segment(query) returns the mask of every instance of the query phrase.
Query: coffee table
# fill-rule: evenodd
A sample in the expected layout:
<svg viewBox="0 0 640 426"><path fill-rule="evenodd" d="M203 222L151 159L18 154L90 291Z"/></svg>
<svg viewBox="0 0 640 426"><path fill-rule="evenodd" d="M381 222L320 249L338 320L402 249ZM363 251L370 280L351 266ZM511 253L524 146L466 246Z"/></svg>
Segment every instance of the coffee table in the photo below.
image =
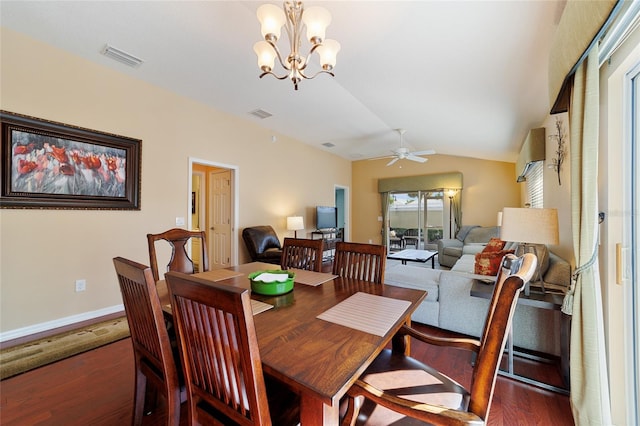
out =
<svg viewBox="0 0 640 426"><path fill-rule="evenodd" d="M438 252L436 251L424 250L410 249L406 249L401 251L389 254L387 257L389 259L401 260L402 264L406 265L408 261L425 263L429 260L431 260L431 265L433 270L435 267L435 257Z"/></svg>

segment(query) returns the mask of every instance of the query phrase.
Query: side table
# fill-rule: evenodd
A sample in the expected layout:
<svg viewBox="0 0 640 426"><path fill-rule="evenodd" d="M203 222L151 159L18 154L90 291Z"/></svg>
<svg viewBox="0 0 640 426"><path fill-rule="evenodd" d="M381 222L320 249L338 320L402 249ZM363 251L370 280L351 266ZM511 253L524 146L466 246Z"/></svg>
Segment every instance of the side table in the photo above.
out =
<svg viewBox="0 0 640 426"><path fill-rule="evenodd" d="M565 388L559 387L514 373L514 355L516 355L540 361L547 360L541 357L514 351L513 342L513 329L509 330L506 350L507 352L507 371L500 370L498 374L526 383L530 384L565 395L569 395L569 352L570 330L570 316L563 313L561 314L560 347L560 369ZM531 293L527 296L522 292L518 299L517 304L526 305L541 309L556 310L560 311L563 301L563 295L555 293ZM486 284L476 280L475 279L470 292L470 296L491 299L493 292L494 284Z"/></svg>

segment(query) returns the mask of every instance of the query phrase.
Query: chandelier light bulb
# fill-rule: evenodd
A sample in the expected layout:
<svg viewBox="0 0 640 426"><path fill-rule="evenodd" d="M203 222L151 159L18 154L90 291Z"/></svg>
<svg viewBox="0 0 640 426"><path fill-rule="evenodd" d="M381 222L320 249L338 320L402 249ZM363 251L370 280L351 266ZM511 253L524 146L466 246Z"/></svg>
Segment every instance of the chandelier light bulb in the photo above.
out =
<svg viewBox="0 0 640 426"><path fill-rule="evenodd" d="M341 46L337 41L330 39L323 42L316 50L320 57L320 64L324 70L331 70L335 66L337 54L340 50Z"/></svg>
<svg viewBox="0 0 640 426"><path fill-rule="evenodd" d="M313 6L305 9L302 15L302 20L307 29L307 39L313 44L317 44L324 40L326 33L326 29L331 22L331 15L324 7Z"/></svg>
<svg viewBox="0 0 640 426"><path fill-rule="evenodd" d="M268 42L264 41L260 41L254 44L254 51L258 58L258 65L263 72L268 72L272 70L274 66L276 57L276 53Z"/></svg>
<svg viewBox="0 0 640 426"><path fill-rule="evenodd" d="M261 33L265 40L268 39L278 40L280 37L282 27L285 23L286 19L284 12L276 6L271 4L264 4L257 9L257 15L258 19L261 24Z"/></svg>

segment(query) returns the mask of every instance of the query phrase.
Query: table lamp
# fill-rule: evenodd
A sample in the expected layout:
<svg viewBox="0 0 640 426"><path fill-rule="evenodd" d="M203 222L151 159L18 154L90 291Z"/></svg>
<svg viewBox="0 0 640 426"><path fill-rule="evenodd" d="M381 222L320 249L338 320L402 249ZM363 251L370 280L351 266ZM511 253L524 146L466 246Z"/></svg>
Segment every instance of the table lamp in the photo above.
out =
<svg viewBox="0 0 640 426"><path fill-rule="evenodd" d="M297 230L304 230L303 217L299 216L289 216L291 217L287 217L287 230L293 230L294 232L294 237L297 238Z"/></svg>
<svg viewBox="0 0 640 426"><path fill-rule="evenodd" d="M540 272L541 264L541 260L538 255L536 244L548 244L555 245L559 243L559 237L557 209L533 208L504 208L502 212L502 216L500 238L504 241L515 242L519 243L516 255L520 255L527 252L533 252L538 259L537 270L537 274L540 279L543 294L545 292L544 281ZM525 287L525 295L529 296L529 282Z"/></svg>

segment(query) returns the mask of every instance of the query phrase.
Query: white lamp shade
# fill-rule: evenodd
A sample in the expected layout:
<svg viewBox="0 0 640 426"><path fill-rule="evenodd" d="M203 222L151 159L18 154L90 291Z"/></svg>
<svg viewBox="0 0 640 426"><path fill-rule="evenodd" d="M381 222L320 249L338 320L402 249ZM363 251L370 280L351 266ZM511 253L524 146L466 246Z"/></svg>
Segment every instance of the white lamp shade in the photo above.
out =
<svg viewBox="0 0 640 426"><path fill-rule="evenodd" d="M273 68L275 63L276 53L272 47L268 42L264 41L260 41L255 43L253 48L258 58L258 67L264 71L271 71Z"/></svg>
<svg viewBox="0 0 640 426"><path fill-rule="evenodd" d="M305 9L302 15L302 20L307 29L307 38L312 44L314 39L318 39L318 42L324 40L326 33L326 29L331 22L331 15L326 9L322 7L315 6Z"/></svg>
<svg viewBox="0 0 640 426"><path fill-rule="evenodd" d="M501 239L505 241L535 244L546 244L557 245L559 241L557 209L525 208L504 208L502 212Z"/></svg>
<svg viewBox="0 0 640 426"><path fill-rule="evenodd" d="M286 18L284 12L277 6L270 4L264 4L257 9L257 15L258 19L261 24L261 32L263 37L266 38L269 34L277 40L280 36L282 26L285 24Z"/></svg>
<svg viewBox="0 0 640 426"><path fill-rule="evenodd" d="M324 41L321 46L316 49L320 57L320 63L323 69L330 70L335 66L337 54L341 47L337 41L329 39Z"/></svg>
<svg viewBox="0 0 640 426"><path fill-rule="evenodd" d="M293 230L295 231L304 229L303 218L304 217L298 216L290 216L292 217L287 217L287 230Z"/></svg>

